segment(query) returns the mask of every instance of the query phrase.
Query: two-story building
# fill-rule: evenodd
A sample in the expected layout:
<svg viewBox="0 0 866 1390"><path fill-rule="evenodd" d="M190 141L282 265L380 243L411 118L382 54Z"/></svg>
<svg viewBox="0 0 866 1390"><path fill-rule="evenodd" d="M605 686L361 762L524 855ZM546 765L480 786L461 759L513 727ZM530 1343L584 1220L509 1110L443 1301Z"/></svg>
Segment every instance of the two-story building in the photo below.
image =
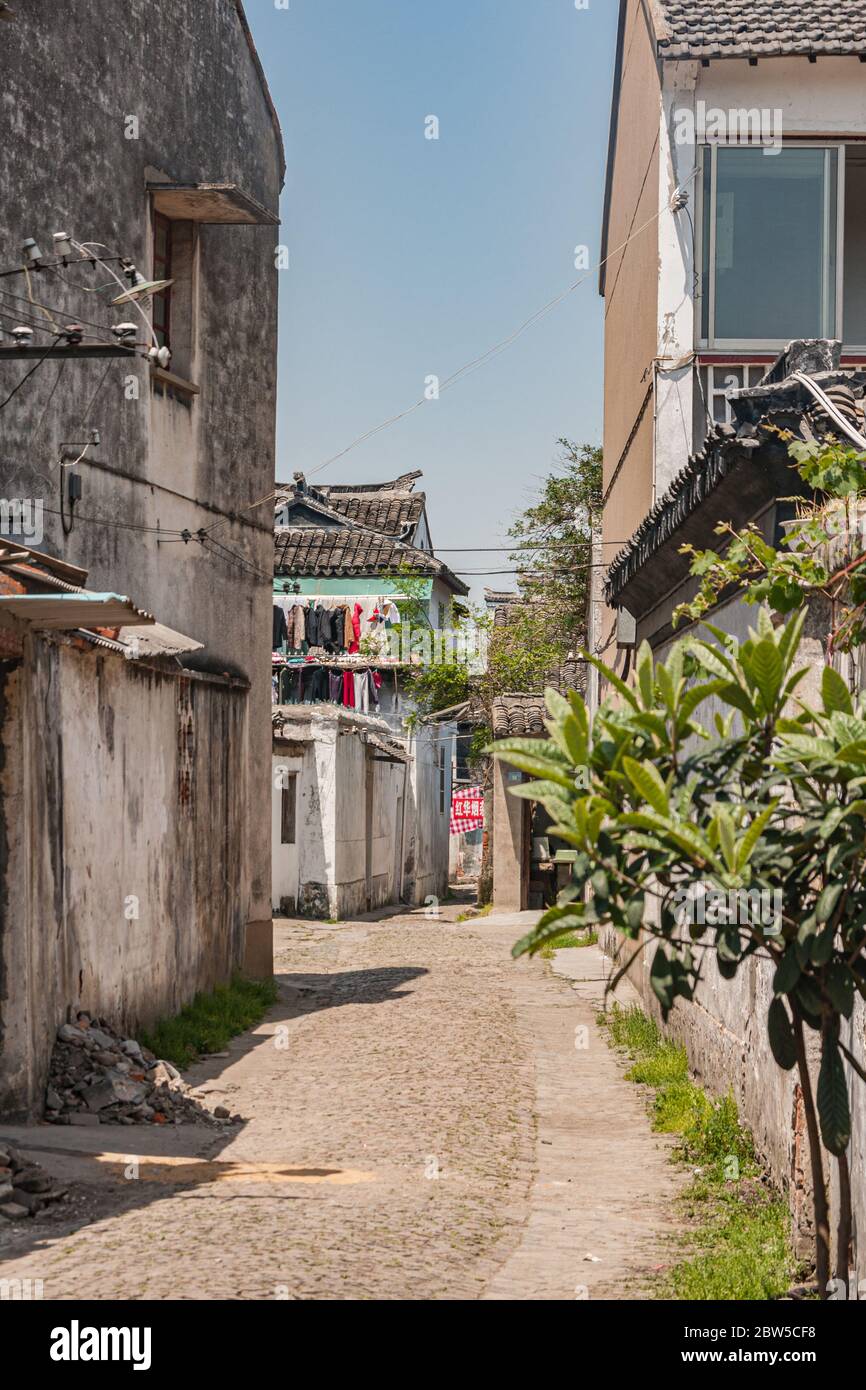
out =
<svg viewBox="0 0 866 1390"><path fill-rule="evenodd" d="M866 104L866 0L803 5L789 0L621 0L610 131L600 284L605 306L604 546L606 607L595 607L591 645L626 676L636 647L646 638L660 657L673 641L672 610L696 592L682 545L718 548L717 523L756 523L771 542L792 514L791 498L805 490L792 466L786 442L837 437L864 447L866 376ZM800 1208L804 1190L803 1114L793 1081L772 1064L761 1018L772 987L768 963L755 960L729 984L707 955L695 1005L674 1010L671 1021L702 1078L721 1092L732 1085L760 1147ZM858 1224L866 1225L866 1108L856 1087L852 1156ZM755 616L735 594L713 611L712 622L742 637ZM633 969L649 1007L648 960ZM862 1050L863 1014L858 1007L854 1048Z"/></svg>
<svg viewBox="0 0 866 1390"><path fill-rule="evenodd" d="M344 917L402 901L419 904L443 898L448 886L451 794L456 724L449 718L419 717L410 679L425 664L450 659L455 605L469 593L467 586L433 553L424 492L415 491L419 471L380 484L314 486L300 474L279 490L275 505L273 664L274 738L273 801L273 907L318 916Z"/></svg>
<svg viewBox="0 0 866 1390"><path fill-rule="evenodd" d="M269 803L260 796L271 755L267 632L271 619L273 533L270 509L244 509L273 488L276 372L277 226L284 162L279 126L240 0L181 5L175 0L30 0L5 12L0 53L3 124L0 166L0 498L23 505L29 529L5 528L0 591L0 1112L38 1110L55 1029L78 1006L133 1032L242 969L271 973Z"/></svg>

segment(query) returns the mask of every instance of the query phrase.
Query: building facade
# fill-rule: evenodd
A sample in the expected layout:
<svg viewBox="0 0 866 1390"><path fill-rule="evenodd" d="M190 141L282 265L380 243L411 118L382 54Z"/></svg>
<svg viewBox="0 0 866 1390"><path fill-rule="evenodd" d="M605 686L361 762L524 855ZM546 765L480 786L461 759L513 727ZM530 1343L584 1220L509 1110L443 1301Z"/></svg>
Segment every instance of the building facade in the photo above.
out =
<svg viewBox="0 0 866 1390"><path fill-rule="evenodd" d="M672 612L698 589L682 545L718 549L717 524L756 525L772 544L806 490L791 466L788 440L861 439L866 428L866 301L864 297L862 209L866 195L866 120L862 99L866 38L866 3L812 5L621 0L611 124L600 288L605 300L604 610L596 616L591 645L625 676L643 639L663 658L674 639ZM695 1004L674 1009L670 1022L704 1084L721 1094L731 1086L760 1147L788 1192L798 1221L807 1217L808 1174L802 1109L794 1079L773 1065L764 1021L772 991L771 963L755 959L729 983L706 952ZM866 1106L859 1082L853 1082L852 1166L857 1229L866 1227ZM743 639L756 616L735 593L712 611L711 622ZM812 614L809 658L821 673L828 629ZM655 1009L645 953L632 972L649 1009ZM863 1061L864 1013L857 1003L851 1049ZM861 1238L857 1257L860 1276L866 1271L866 1250Z"/></svg>
<svg viewBox="0 0 866 1390"><path fill-rule="evenodd" d="M0 278L0 495L29 509L26 537L14 521L4 534L77 571L73 586L131 598L188 641L141 664L102 644L71 652L30 617L3 619L10 635L0 670L4 771L0 791L0 1017L0 1107L37 1108L48 1040L68 1008L81 1005L130 1027L174 1011L194 993L242 967L267 974L271 967L269 809L259 792L270 767L269 682L264 635L271 618L272 529L270 508L245 510L273 487L276 357L277 223L284 164L280 133L240 0L189 6L168 1L32 0L3 25L0 264L17 272ZM20 771L20 741L38 737L52 756ZM139 922L124 916L124 899L138 899ZM102 624L109 645L116 625Z"/></svg>
<svg viewBox="0 0 866 1390"><path fill-rule="evenodd" d="M273 695L276 721L306 748L300 763L289 770L289 789L280 783L283 753L275 736L273 803L273 889L274 907L330 916L344 916L403 901L419 905L444 897L448 887L451 790L456 726L451 719L419 717L410 677L427 663L447 658L455 606L469 590L433 553L424 494L415 490L419 472L380 484L312 486L301 474L278 491L275 510ZM297 826L297 844L284 827ZM317 617L328 614L324 629Z"/></svg>

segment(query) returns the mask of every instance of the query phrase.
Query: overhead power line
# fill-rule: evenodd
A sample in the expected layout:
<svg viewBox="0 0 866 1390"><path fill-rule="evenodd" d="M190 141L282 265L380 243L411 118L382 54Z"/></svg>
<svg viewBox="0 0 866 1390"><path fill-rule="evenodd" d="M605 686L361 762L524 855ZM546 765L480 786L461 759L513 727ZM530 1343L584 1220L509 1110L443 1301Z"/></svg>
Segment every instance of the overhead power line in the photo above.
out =
<svg viewBox="0 0 866 1390"><path fill-rule="evenodd" d="M686 187L697 175L697 168L674 192L669 203L660 209L629 235L621 245L608 253L601 261L554 298L541 307L505 338L459 368L439 384L439 394L509 347L533 325L559 305L611 260L622 252L666 211L676 212L683 208ZM343 449L307 472L308 477L314 476L378 433L403 420L430 401L426 395L410 406L363 433ZM242 514L276 499L280 490L276 489L237 510L234 515ZM211 532L226 522L222 520L207 529Z"/></svg>

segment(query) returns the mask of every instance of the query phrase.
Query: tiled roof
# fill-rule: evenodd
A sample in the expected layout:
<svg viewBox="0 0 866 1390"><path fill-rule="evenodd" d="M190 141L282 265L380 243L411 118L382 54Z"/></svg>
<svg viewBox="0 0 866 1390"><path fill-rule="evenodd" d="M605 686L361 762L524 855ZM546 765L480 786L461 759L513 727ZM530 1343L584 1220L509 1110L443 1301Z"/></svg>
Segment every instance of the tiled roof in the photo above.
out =
<svg viewBox="0 0 866 1390"><path fill-rule="evenodd" d="M548 717L543 693L510 693L494 698L492 705L492 725L494 738L547 736L544 720ZM570 690L577 690L583 695L586 687L586 662L573 658L566 661L547 681L547 685L565 694Z"/></svg>
<svg viewBox="0 0 866 1390"><path fill-rule="evenodd" d="M357 526L342 530L326 530L315 527L278 528L275 532L275 572L302 576L378 575L391 573L403 566L408 566L420 576L439 577L457 593L468 594L468 587L431 554L377 532Z"/></svg>
<svg viewBox="0 0 866 1390"><path fill-rule="evenodd" d="M411 492L340 492L335 489L319 489L326 496L328 505L334 511L361 525L394 537L411 537L423 514L425 505L425 494Z"/></svg>
<svg viewBox="0 0 866 1390"><path fill-rule="evenodd" d="M547 717L543 695L537 694L510 694L495 698L492 703L492 717L493 735L495 739L518 736L533 737L546 736L546 731L543 720Z"/></svg>
<svg viewBox="0 0 866 1390"><path fill-rule="evenodd" d="M604 577L605 598L610 605L622 602L633 611L625 591L663 548L664 583L668 587L688 574L689 561L678 553L683 542L695 540L683 530L709 504L708 521L739 520L732 514L719 515L718 497L712 505L707 501L717 489L727 488L725 506L734 508L738 500L754 516L758 494L770 491L786 497L802 489L788 452L787 439L796 438L809 442L840 434L838 426L824 414L793 370L801 370L823 388L840 412L861 432L866 430L866 372L838 368L840 345L822 341L790 344L759 386L730 393L734 424L716 425L708 435L701 451L690 458L614 559ZM673 555L667 543L675 541Z"/></svg>
<svg viewBox="0 0 866 1390"><path fill-rule="evenodd" d="M415 470L402 475L395 480L379 483L351 484L329 484L323 485L318 489L323 492L356 493L413 492L415 482L424 475L422 470Z"/></svg>
<svg viewBox="0 0 866 1390"><path fill-rule="evenodd" d="M698 59L787 56L802 55L845 56L866 54L866 0L787 0L654 0L659 19L657 37L659 54L666 59Z"/></svg>

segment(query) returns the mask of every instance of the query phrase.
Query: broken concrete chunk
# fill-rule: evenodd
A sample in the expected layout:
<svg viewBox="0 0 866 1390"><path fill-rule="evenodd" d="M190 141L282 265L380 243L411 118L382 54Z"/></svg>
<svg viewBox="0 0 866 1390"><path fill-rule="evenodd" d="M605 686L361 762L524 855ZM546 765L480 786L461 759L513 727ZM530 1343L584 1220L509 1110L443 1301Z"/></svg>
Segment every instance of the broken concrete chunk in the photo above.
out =
<svg viewBox="0 0 866 1390"><path fill-rule="evenodd" d="M102 1079L95 1084L84 1088L81 1092L82 1098L91 1111L98 1111L116 1103L140 1103L146 1095L146 1088L144 1084L130 1080L121 1073L113 1071L107 1071Z"/></svg>
<svg viewBox="0 0 866 1390"><path fill-rule="evenodd" d="M0 1216L5 1217L7 1220L14 1221L29 1217L29 1211L24 1207L17 1203L9 1202L4 1204L0 1205Z"/></svg>
<svg viewBox="0 0 866 1390"><path fill-rule="evenodd" d="M58 1040L76 1046L84 1046L85 1038L84 1032L70 1024L63 1024L58 1028L57 1035Z"/></svg>
<svg viewBox="0 0 866 1390"><path fill-rule="evenodd" d="M69 1124L79 1126L87 1126L98 1125L100 1122L98 1114L87 1112L76 1112L66 1117Z"/></svg>

